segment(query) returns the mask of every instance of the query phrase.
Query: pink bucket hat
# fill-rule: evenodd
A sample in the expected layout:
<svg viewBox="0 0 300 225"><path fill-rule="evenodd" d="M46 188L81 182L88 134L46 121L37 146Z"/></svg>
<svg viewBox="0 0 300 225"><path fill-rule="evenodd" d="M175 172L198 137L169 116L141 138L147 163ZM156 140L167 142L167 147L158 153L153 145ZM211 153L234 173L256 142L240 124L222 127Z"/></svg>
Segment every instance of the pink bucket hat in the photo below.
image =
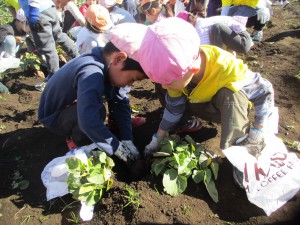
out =
<svg viewBox="0 0 300 225"><path fill-rule="evenodd" d="M200 44L200 39L194 27L188 23L179 18L174 17L170 17L147 27L142 24L143 28L134 32L123 29L126 34L118 35L116 31L119 25L111 31L111 41L121 50L126 52L129 56L138 61L149 78L154 82L164 84L168 84L183 77L187 71L200 68L199 50Z"/></svg>
<svg viewBox="0 0 300 225"><path fill-rule="evenodd" d="M137 52L140 47L143 40L148 27L145 25L137 23L121 23L123 24L119 24L110 30L110 40L118 49L127 53L129 57L137 61Z"/></svg>

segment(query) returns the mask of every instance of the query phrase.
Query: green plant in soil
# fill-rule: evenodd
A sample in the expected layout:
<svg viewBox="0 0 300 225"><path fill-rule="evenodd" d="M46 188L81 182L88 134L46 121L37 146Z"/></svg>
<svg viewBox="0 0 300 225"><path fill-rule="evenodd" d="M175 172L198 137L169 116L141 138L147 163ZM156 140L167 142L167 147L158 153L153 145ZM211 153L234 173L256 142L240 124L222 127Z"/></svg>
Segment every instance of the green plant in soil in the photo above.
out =
<svg viewBox="0 0 300 225"><path fill-rule="evenodd" d="M67 221L70 222L77 224L80 222L80 219L78 215L76 215L73 211L71 212L70 213L70 218L67 218Z"/></svg>
<svg viewBox="0 0 300 225"><path fill-rule="evenodd" d="M131 203L131 205L135 205L136 207L136 209L138 209L140 205L140 193L139 193L133 189L126 185L125 187L125 191L126 190L128 194L123 196L128 200L128 203L124 205L124 208L130 205Z"/></svg>
<svg viewBox="0 0 300 225"><path fill-rule="evenodd" d="M30 184L28 180L23 179L23 177L20 173L19 171L15 171L13 175L12 181L13 179L12 185L11 183L12 189L13 189L20 188L18 189L24 190L28 188Z"/></svg>
<svg viewBox="0 0 300 225"><path fill-rule="evenodd" d="M43 63L40 58L40 57L33 53L26 52L21 58L21 61L20 66L23 71L28 71L32 70L36 71L40 71L41 67L41 66Z"/></svg>
<svg viewBox="0 0 300 225"><path fill-rule="evenodd" d="M99 202L102 196L104 191L108 191L111 187L113 183L112 174L112 167L115 165L112 159L105 154L107 153L100 151L91 151L88 159L84 162L77 158L73 157L66 159L66 162L69 174L65 182L68 184L68 188L74 199L86 202L87 205L94 205Z"/></svg>
<svg viewBox="0 0 300 225"><path fill-rule="evenodd" d="M159 140L159 151L153 154L154 160L151 165L151 172L157 176L162 175L164 180L162 180L165 192L172 196L178 195L184 192L187 187L187 179L191 177L196 184L204 182L207 190L214 202L218 202L218 193L215 186L215 180L217 180L218 175L219 165L217 161L218 159L214 154L208 151L201 145L197 143L188 135L185 138L181 139L176 135L164 138Z"/></svg>

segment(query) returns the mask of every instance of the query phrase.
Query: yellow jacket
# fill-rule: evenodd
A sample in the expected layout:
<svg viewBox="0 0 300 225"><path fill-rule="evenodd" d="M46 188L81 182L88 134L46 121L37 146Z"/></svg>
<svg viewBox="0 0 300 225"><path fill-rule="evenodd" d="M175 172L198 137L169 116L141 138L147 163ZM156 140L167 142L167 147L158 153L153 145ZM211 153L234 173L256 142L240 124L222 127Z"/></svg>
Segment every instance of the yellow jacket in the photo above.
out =
<svg viewBox="0 0 300 225"><path fill-rule="evenodd" d="M5 2L7 6L10 6L13 7L17 12L20 8L20 4L19 6L18 0L6 0Z"/></svg>
<svg viewBox="0 0 300 225"><path fill-rule="evenodd" d="M202 45L200 48L206 56L206 60L205 71L202 79L194 89L189 94L187 88L180 90L168 90L170 97L177 97L181 96L185 94L191 103L209 102L212 98L220 89L225 87L235 92L240 91L247 81L246 80L248 69L247 65L241 60L236 58L230 53L217 47L213 46L206 45Z"/></svg>
<svg viewBox="0 0 300 225"><path fill-rule="evenodd" d="M253 8L257 8L259 4L259 0L222 0L222 6L228 6L232 5L236 6L243 5L249 6Z"/></svg>

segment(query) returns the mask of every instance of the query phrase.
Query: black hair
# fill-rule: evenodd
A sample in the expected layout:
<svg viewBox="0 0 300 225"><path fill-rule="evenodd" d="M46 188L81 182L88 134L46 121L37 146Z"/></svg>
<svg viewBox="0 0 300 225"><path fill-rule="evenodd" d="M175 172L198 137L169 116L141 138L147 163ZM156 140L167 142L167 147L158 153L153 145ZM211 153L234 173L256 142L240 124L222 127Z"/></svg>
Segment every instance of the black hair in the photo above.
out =
<svg viewBox="0 0 300 225"><path fill-rule="evenodd" d="M161 13L163 9L164 9L163 13L164 17L168 18L169 17L173 17L174 15L172 10L170 6L168 5L163 4L159 1L150 1L152 2L148 2L142 7L148 8L147 12L151 15L153 14L151 14L151 10L152 8L159 9Z"/></svg>
<svg viewBox="0 0 300 225"><path fill-rule="evenodd" d="M86 21L86 28L90 31L94 33L100 34L98 33L102 33L104 32L100 29L92 25L91 24L90 22Z"/></svg>
<svg viewBox="0 0 300 225"><path fill-rule="evenodd" d="M140 64L136 61L132 59L127 57L127 58L124 62L124 68L123 66L122 71L132 70L136 70L146 75ZM103 54L105 55L109 55L115 52L120 52L120 51L112 42L108 42L103 48Z"/></svg>

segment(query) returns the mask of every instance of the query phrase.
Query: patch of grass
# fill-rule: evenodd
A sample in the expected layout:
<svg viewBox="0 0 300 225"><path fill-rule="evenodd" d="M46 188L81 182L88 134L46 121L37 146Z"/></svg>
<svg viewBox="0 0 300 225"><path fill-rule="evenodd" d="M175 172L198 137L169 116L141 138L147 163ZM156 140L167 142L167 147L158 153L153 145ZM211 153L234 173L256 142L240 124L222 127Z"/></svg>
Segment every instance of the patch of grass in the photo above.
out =
<svg viewBox="0 0 300 225"><path fill-rule="evenodd" d="M286 28L291 29L296 29L300 28L300 22L296 21L289 21L284 24Z"/></svg>
<svg viewBox="0 0 300 225"><path fill-rule="evenodd" d="M127 190L128 195L124 195L124 196L128 201L129 202L122 207L124 208L130 205L130 204L136 206L136 209L138 209L140 205L140 201L139 196L140 198L140 193L139 193L133 189L126 185L125 188L126 192Z"/></svg>
<svg viewBox="0 0 300 225"><path fill-rule="evenodd" d="M13 179L12 185L11 183L12 189L20 188L18 189L24 190L28 188L30 183L27 180L23 179L23 177L20 173L19 171L15 171L12 179Z"/></svg>
<svg viewBox="0 0 300 225"><path fill-rule="evenodd" d="M187 205L188 206L184 205L183 209L183 213L184 215L188 215L191 211L191 206Z"/></svg>
<svg viewBox="0 0 300 225"><path fill-rule="evenodd" d="M2 131L6 129L6 126L2 124L0 126L0 131Z"/></svg>
<svg viewBox="0 0 300 225"><path fill-rule="evenodd" d="M156 184L154 184L154 189L157 194L160 195L160 194L156 186Z"/></svg>
<svg viewBox="0 0 300 225"><path fill-rule="evenodd" d="M294 76L298 79L300 79L300 72L299 70L298 74L297 74Z"/></svg>
<svg viewBox="0 0 300 225"><path fill-rule="evenodd" d="M267 79L269 77L269 73L267 72L264 74L262 74L262 77Z"/></svg>
<svg viewBox="0 0 300 225"><path fill-rule="evenodd" d="M73 211L71 212L70 213L70 218L66 218L67 220L67 221L77 224L80 222L80 219L78 215L76 215Z"/></svg>
<svg viewBox="0 0 300 225"><path fill-rule="evenodd" d="M19 224L21 225L29 222L33 216L31 215L26 215L22 217L22 222Z"/></svg>
<svg viewBox="0 0 300 225"><path fill-rule="evenodd" d="M48 215L44 216L45 215L40 215L39 218L40 222L42 222L42 223L50 218L49 217Z"/></svg>

